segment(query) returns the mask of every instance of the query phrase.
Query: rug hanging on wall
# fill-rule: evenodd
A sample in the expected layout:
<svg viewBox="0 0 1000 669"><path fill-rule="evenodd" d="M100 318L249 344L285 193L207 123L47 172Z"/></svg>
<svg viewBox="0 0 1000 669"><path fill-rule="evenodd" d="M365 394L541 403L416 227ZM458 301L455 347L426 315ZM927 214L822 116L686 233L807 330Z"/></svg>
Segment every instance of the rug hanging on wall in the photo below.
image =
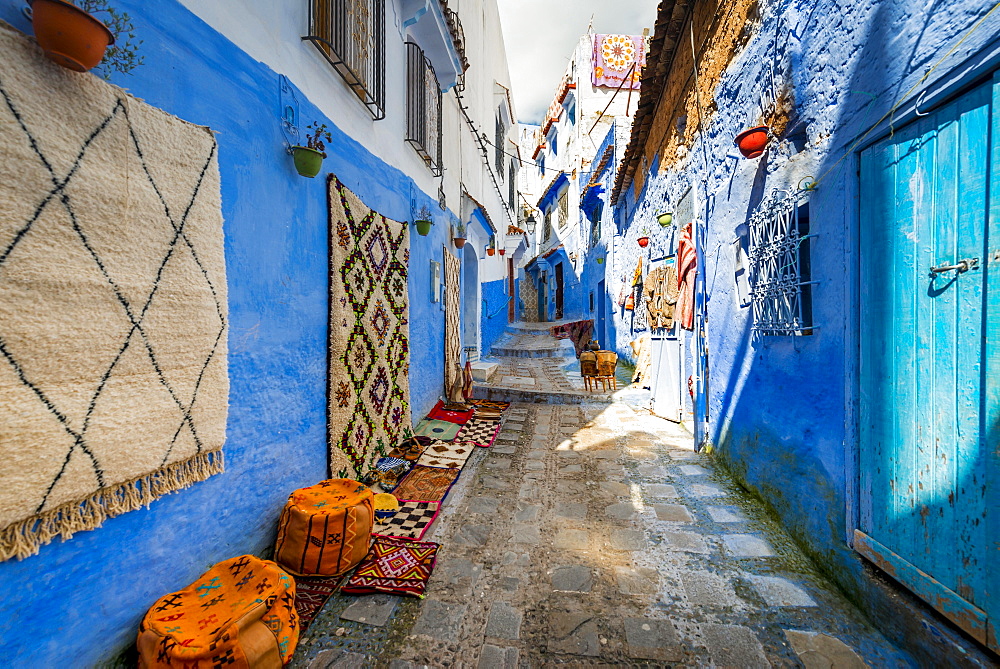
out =
<svg viewBox="0 0 1000 669"><path fill-rule="evenodd" d="M445 349L444 353L445 379L445 395L449 396L460 376L461 352L460 327L460 287L461 265L460 259L445 248L444 253L445 305Z"/></svg>
<svg viewBox="0 0 1000 669"><path fill-rule="evenodd" d="M409 236L407 224L388 219L369 208L332 174L328 182L330 225L330 317L328 413L328 436L330 447L330 471L335 474L345 467L352 467L358 475L375 456L375 447L380 439L388 450L400 441L402 430L410 426L408 373L409 369L408 288Z"/></svg>
<svg viewBox="0 0 1000 669"><path fill-rule="evenodd" d="M211 130L184 122L145 104L95 76L73 73L49 62L33 42L0 21L0 185L0 560L30 555L57 536L66 537L222 471L228 396L226 323L227 303L217 146Z"/></svg>

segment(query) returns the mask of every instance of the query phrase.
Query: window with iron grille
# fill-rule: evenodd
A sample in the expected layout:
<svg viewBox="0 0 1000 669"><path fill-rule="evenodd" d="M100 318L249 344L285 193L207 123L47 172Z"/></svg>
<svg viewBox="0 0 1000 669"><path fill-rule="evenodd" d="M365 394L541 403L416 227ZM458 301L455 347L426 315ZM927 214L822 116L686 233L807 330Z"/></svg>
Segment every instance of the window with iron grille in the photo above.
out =
<svg viewBox="0 0 1000 669"><path fill-rule="evenodd" d="M552 227L551 216L551 210L547 210L544 215L543 228L543 242L547 242L551 237L553 231Z"/></svg>
<svg viewBox="0 0 1000 669"><path fill-rule="evenodd" d="M516 181L517 171L515 162L513 160L509 163L508 174L508 196L510 209L515 211L517 207L516 198Z"/></svg>
<svg viewBox="0 0 1000 669"><path fill-rule="evenodd" d="M343 78L372 114L376 120L384 118L385 66L385 0L307 0L309 4L309 35L302 38L313 43Z"/></svg>
<svg viewBox="0 0 1000 669"><path fill-rule="evenodd" d="M600 241L601 232L602 206L598 205L590 212L590 248L596 247Z"/></svg>
<svg viewBox="0 0 1000 669"><path fill-rule="evenodd" d="M566 187L562 192L558 200L558 210L559 214L558 223L559 228L562 229L567 226L569 219L568 190Z"/></svg>
<svg viewBox="0 0 1000 669"><path fill-rule="evenodd" d="M442 152L441 125L442 115L441 111L442 97L436 76L430 63L419 46L411 42L407 42L407 129L406 140L423 159L435 176L441 175Z"/></svg>
<svg viewBox="0 0 1000 669"><path fill-rule="evenodd" d="M498 177L502 182L503 176L504 153L503 148L505 144L505 131L503 119L500 111L498 111L496 116L495 137L495 141L494 145L495 151L495 164Z"/></svg>
<svg viewBox="0 0 1000 669"><path fill-rule="evenodd" d="M776 191L759 206L749 222L749 248L751 299L753 314L753 332L758 335L810 335L816 326L812 321L812 288L817 283L811 279L810 242L816 236L810 232L808 191L793 192Z"/></svg>

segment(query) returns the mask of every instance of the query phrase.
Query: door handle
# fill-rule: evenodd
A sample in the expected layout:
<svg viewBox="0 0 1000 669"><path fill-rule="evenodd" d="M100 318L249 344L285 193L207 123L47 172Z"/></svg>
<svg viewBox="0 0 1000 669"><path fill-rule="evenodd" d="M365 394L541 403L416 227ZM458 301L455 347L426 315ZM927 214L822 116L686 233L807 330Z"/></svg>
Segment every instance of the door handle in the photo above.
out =
<svg viewBox="0 0 1000 669"><path fill-rule="evenodd" d="M953 264L949 265L942 265L930 268L930 275L932 278L938 274L950 271L955 271L959 274L966 272L972 269L978 269L979 265L979 258L973 258L960 260Z"/></svg>

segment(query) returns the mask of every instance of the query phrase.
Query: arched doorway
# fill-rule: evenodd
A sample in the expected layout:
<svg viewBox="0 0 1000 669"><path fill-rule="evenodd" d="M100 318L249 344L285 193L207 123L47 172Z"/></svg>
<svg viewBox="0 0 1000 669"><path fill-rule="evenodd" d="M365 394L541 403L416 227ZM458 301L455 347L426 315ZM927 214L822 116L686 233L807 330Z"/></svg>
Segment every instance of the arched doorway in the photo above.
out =
<svg viewBox="0 0 1000 669"><path fill-rule="evenodd" d="M479 259L475 249L472 244L467 243L462 249L462 319L463 347L475 347L475 351L470 353L470 361L478 360L480 344L480 300Z"/></svg>

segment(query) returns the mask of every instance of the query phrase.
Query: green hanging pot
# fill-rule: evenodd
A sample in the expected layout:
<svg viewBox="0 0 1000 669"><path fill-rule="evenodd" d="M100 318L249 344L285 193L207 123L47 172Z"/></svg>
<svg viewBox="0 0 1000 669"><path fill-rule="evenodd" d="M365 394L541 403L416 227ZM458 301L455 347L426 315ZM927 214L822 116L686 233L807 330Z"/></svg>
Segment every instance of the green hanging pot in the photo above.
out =
<svg viewBox="0 0 1000 669"><path fill-rule="evenodd" d="M429 220L417 220L413 222L416 227L417 231L420 236L427 236L429 233L433 222Z"/></svg>
<svg viewBox="0 0 1000 669"><path fill-rule="evenodd" d="M666 213L662 213L657 216L657 220L659 224L663 227L667 227L671 225L673 220L672 213L668 212Z"/></svg>
<svg viewBox="0 0 1000 669"><path fill-rule="evenodd" d="M596 260L597 264L599 264L603 265L604 263L604 258L602 257L598 257Z"/></svg>
<svg viewBox="0 0 1000 669"><path fill-rule="evenodd" d="M307 147L295 146L292 149L295 167L299 174L304 177L313 178L320 172L325 155L321 152Z"/></svg>

